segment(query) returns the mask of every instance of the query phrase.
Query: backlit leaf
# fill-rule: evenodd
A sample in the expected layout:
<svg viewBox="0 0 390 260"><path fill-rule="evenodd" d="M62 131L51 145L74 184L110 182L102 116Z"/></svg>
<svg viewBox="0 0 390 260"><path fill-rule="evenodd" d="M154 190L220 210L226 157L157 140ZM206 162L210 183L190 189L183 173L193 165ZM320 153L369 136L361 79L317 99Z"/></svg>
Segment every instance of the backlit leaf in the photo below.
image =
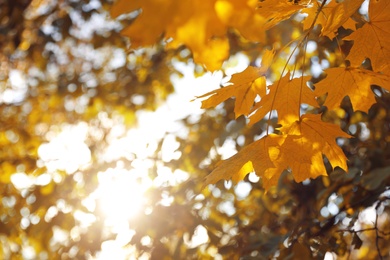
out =
<svg viewBox="0 0 390 260"><path fill-rule="evenodd" d="M378 85L390 91L390 77L385 75L367 70L356 68L331 68L324 71L327 73L327 77L315 85L316 89L315 91L318 95L322 95L328 92L328 95L324 104L326 106L330 109L334 109L339 107L340 103L345 96L348 95L355 110L360 110L365 112L376 102L372 91L369 85Z"/></svg>
<svg viewBox="0 0 390 260"><path fill-rule="evenodd" d="M257 12L266 19L267 23L265 24L266 28L264 29L269 29L277 24L282 21L288 19L302 8L302 6L294 4L292 1L278 0L266 0L259 3L258 10ZM306 3L308 1L302 1L302 4Z"/></svg>
<svg viewBox="0 0 390 260"><path fill-rule="evenodd" d="M263 56L262 65L259 69L252 66L247 67L244 71L233 75L230 81L233 85L228 86L220 89L214 90L198 97L199 98L209 97L202 102L202 108L207 108L214 107L231 97L235 97L235 114L236 118L242 115L248 115L252 108L254 101L257 96L265 96L266 92L266 82L264 76L270 66L275 53L274 50L266 50Z"/></svg>
<svg viewBox="0 0 390 260"><path fill-rule="evenodd" d="M203 1L199 0L189 1L184 1L170 0L166 1L156 0L137 0L133 1L119 0L112 9L111 14L116 17L122 14L134 12L139 12L134 21L120 32L130 39L132 49L152 45L163 39L168 40L167 48L177 48L184 45L192 51L196 63L204 64L208 70L216 70L220 68L223 62L229 55L229 44L226 35L230 27L236 28L241 35L252 41L265 41L265 32L263 28L266 21L261 15L256 12L256 3L252 1L230 0L219 0Z"/></svg>
<svg viewBox="0 0 390 260"><path fill-rule="evenodd" d="M254 107L255 112L250 116L251 122L250 120L251 125L265 117L265 115L273 110L276 110L278 114L278 121L281 123L290 123L299 119L300 113L300 105L303 103L313 106L318 106L314 93L306 84L310 77L311 76L306 76L299 78L290 79L290 73L288 73L268 88L270 89L268 94L264 97Z"/></svg>
<svg viewBox="0 0 390 260"><path fill-rule="evenodd" d="M294 158L289 164L296 181L302 181L309 178L315 178L321 175L326 175L325 167L323 165L322 154L326 156L333 168L337 166L347 171L346 156L335 141L336 137L342 137L349 138L351 136L344 132L336 125L328 123L322 121L320 115L304 114L301 121L297 121L289 127L286 127L282 129L289 137L283 145L283 149L289 152L289 155ZM310 163L306 162L310 159Z"/></svg>
<svg viewBox="0 0 390 260"><path fill-rule="evenodd" d="M364 24L363 27L357 30L350 35L344 38L344 40L351 40L355 41L347 58L351 63L352 66L357 67L367 58L371 60L372 67L374 71L381 71L390 74L390 68L389 62L390 58L390 1L386 0L372 0L369 4L369 8L368 13L370 21Z"/></svg>
<svg viewBox="0 0 390 260"><path fill-rule="evenodd" d="M236 183L244 178L249 172L255 171L261 177L267 169L274 167L274 165L270 157L273 158L278 155L271 148L280 144L280 142L283 138L282 136L274 135L270 135L252 143L244 148L236 154L228 159L221 162L206 178L203 185L213 184L223 179L228 180L230 179Z"/></svg>
<svg viewBox="0 0 390 260"><path fill-rule="evenodd" d="M283 135L277 135L271 134L245 147L235 155L228 159L221 162L214 171L207 176L205 181L205 185L215 183L222 179L228 180L231 179L235 182L242 180L247 174L253 171L262 178L264 188L268 189L276 184L282 172L287 169L291 170L295 181L300 182L312 178L327 174L322 155L326 156L333 168L340 167L347 172L346 156L336 142L336 137L342 137L349 138L351 136L342 131L337 125L323 122L320 115L314 115L308 114L302 116L302 119L282 128Z"/></svg>
<svg viewBox="0 0 390 260"><path fill-rule="evenodd" d="M350 17L351 15L355 13L364 1L365 0L344 0L336 5L330 12L325 25L323 27L322 31L322 35L327 36L331 39L332 39L336 36L335 33L339 27L343 25Z"/></svg>

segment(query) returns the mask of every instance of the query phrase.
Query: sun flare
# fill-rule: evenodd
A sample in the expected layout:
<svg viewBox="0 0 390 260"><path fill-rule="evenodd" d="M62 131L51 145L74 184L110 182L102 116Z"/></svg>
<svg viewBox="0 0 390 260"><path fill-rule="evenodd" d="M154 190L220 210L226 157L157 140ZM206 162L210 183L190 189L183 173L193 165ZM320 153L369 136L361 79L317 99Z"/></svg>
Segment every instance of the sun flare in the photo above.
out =
<svg viewBox="0 0 390 260"><path fill-rule="evenodd" d="M139 175L130 170L120 169L110 169L109 171L98 173L99 186L96 192L98 197L99 209L107 219L108 222L114 224L123 221L127 221L133 218L141 212L143 207L145 204L145 191L150 188L150 183L145 176L140 179Z"/></svg>

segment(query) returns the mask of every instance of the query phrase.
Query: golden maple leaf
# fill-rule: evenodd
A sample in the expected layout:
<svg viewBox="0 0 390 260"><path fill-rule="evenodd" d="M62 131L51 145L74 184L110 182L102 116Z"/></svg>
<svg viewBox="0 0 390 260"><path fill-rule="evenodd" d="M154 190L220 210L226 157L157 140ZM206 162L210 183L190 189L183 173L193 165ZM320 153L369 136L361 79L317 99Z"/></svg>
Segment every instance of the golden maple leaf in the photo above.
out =
<svg viewBox="0 0 390 260"><path fill-rule="evenodd" d="M319 96L328 93L327 97L324 104L329 109L334 109L340 106L340 103L345 96L349 96L354 109L355 110L360 110L366 112L368 111L372 104L376 103L373 93L370 86L375 84L384 88L390 91L390 77L386 75L363 69L357 68L330 68L330 69L325 70L327 77L315 85L315 93Z"/></svg>
<svg viewBox="0 0 390 260"><path fill-rule="evenodd" d="M264 76L272 62L275 52L274 50L266 50L263 56L260 68L249 66L242 72L233 75L229 82L233 84L226 87L211 91L196 98L201 98L208 97L208 99L202 101L202 108L207 108L214 107L224 101L234 96L235 98L235 116L236 118L242 115L248 115L250 112L257 95L262 96L266 96L266 81Z"/></svg>
<svg viewBox="0 0 390 260"><path fill-rule="evenodd" d="M264 41L265 37L265 32L263 28L265 21L263 17L256 12L256 4L250 0L246 1L240 0L212 0L208 1L196 0L191 1L169 0L162 1L160 0L118 0L111 10L111 16L116 17L122 14L134 12L136 16L134 20L130 25L123 29L121 33L129 38L132 48L138 48L152 45L163 39L167 40L166 48L177 48L184 45L192 51L195 63L204 64L210 71L220 69L222 63L229 55L229 43L226 35L229 28L233 27L242 35L248 39L254 41Z"/></svg>
<svg viewBox="0 0 390 260"><path fill-rule="evenodd" d="M336 36L335 32L337 31L339 27L346 23L350 16L355 13L365 0L345 0L340 3L339 3L331 9L327 18L326 23L323 27L322 30L321 34L328 37L332 39Z"/></svg>
<svg viewBox="0 0 390 260"><path fill-rule="evenodd" d="M390 10L390 1L386 0L373 0L369 2L369 8L368 13L370 21L364 24L363 27L357 30L350 35L344 38L344 40L353 40L354 42L349 54L346 59L350 61L352 66L356 67L360 66L365 59L369 58L374 71L381 71L387 74L390 74Z"/></svg>
<svg viewBox="0 0 390 260"><path fill-rule="evenodd" d="M277 0L267 0L260 2L258 6L257 13L266 19L265 30L267 30L271 28L280 22L288 19L302 8L302 5L297 5L291 2L293 1ZM302 1L302 4L304 4L309 1Z"/></svg>
<svg viewBox="0 0 390 260"><path fill-rule="evenodd" d="M335 31L341 26L347 29L355 30L355 23L350 17L357 9L362 4L363 0L350 0L339 3L334 2L336 1L329 1L323 6L317 1L315 1L306 8L302 8L301 13L307 14L303 23L303 29L306 30L310 28L311 26L320 25L322 26L322 35L326 36L332 39L336 36Z"/></svg>
<svg viewBox="0 0 390 260"><path fill-rule="evenodd" d="M320 25L324 27L331 11L331 10L338 4L332 1L321 7L321 5L318 1L314 1L314 2L308 5L308 7L301 9L301 11L300 12L307 15L303 21L303 29L306 30L310 28L311 26ZM318 17L317 15L318 12Z"/></svg>
<svg viewBox="0 0 390 260"><path fill-rule="evenodd" d="M341 149L334 140L338 137L350 137L335 125L323 122L320 115L301 115L301 104L307 104L314 107L318 106L316 96L328 93L325 105L331 109L337 107L345 94L350 97L355 109L367 111L375 100L369 86L375 84L390 90L389 81L390 68L388 64L390 39L389 2L385 0L371 0L369 12L370 22L344 39L354 40L354 44L347 58L355 68L335 68L326 70L327 77L316 85L315 93L307 85L310 75L291 79L290 71L267 88L265 75L272 62L275 52L271 50L264 53L261 68L249 66L242 72L233 75L228 86L207 93L197 98L206 98L202 103L202 108L214 107L229 98L235 97L235 118L241 115L250 116L250 125L260 120L268 113L275 110L281 127L279 135L271 134L245 147L234 156L222 162L205 180L205 185L216 182L221 179L231 179L236 182L243 179L247 173L254 171L260 176L266 189L276 184L283 170L290 170L297 182L327 174L322 157L325 155L332 167L347 169L346 158ZM264 40L266 31L280 22L290 18L298 11L309 14L303 22L304 30L318 24L322 26L322 35L332 39L340 26L355 30L355 22L350 18L362 4L363 0L346 0L339 2L316 1L304 0L296 2L283 0L212 0L208 1L150 0L119 0L111 11L114 16L132 12L133 22L121 32L130 38L132 48L150 46L161 40L165 40L166 48L177 48L184 45L192 51L195 62L203 64L210 70L220 69L222 63L229 55L228 29L233 28L246 39L257 42ZM366 58L370 58L373 69L379 73L357 68ZM259 95L261 100L255 105L255 100Z"/></svg>
<svg viewBox="0 0 390 260"><path fill-rule="evenodd" d="M265 38L265 30L261 27L263 27L266 21L261 15L256 12L256 1L228 0L219 0L215 2L215 9L218 16L221 21L225 24L230 27L235 28L239 31L242 36L249 40L257 42L264 42Z"/></svg>
<svg viewBox="0 0 390 260"><path fill-rule="evenodd" d="M332 4L335 2L329 2L331 3L327 5L322 7L322 10L319 10L320 6L321 6L319 2L315 1L308 6L308 7L301 9L301 11L300 12L307 15L303 21L302 23L303 25L303 30L306 30L315 25L320 25L323 27L326 23L327 18ZM315 19L316 17L316 19L315 24L313 25L313 23ZM320 12L317 17L316 16L319 11L321 11Z"/></svg>
<svg viewBox="0 0 390 260"><path fill-rule="evenodd" d="M166 28L168 27L176 13L183 9L182 5L173 0L162 1L156 0L149 0L145 1L141 0L135 0L131 1L123 0L118 0L111 10L111 14L114 18L122 14L129 13L137 11L140 12L138 16L133 23L122 31L122 34L130 38L132 47L136 48L155 44L162 36Z"/></svg>
<svg viewBox="0 0 390 260"><path fill-rule="evenodd" d="M323 163L323 159L322 155L325 155L334 169L337 166L347 171L346 156L335 141L336 137L341 137L350 138L351 136L341 130L337 125L324 122L321 119L321 115L304 114L301 119L288 126L284 126L281 130L288 135L281 149L283 150L285 163L289 166L293 174L295 181L299 182L309 178L315 178L321 175L326 175L326 170Z"/></svg>
<svg viewBox="0 0 390 260"><path fill-rule="evenodd" d="M342 137L349 138L351 136L344 132L336 125L321 121L321 115L305 114L302 118L287 126L283 126L281 130L284 134L280 135L272 134L254 142L244 148L236 154L228 159L221 162L205 179L204 185L212 184L222 179L228 180L231 179L235 182L242 180L247 174L253 171L262 178L263 185L266 190L275 185L283 171L289 169L292 173L295 181L300 182L310 178L315 178L319 176L327 174L323 159L324 154L333 168L338 167L347 171L346 156L336 142L336 137Z"/></svg>
<svg viewBox="0 0 390 260"><path fill-rule="evenodd" d="M315 94L306 84L310 77L311 76L306 76L299 78L290 79L290 73L287 73L286 75L269 87L269 93L265 96L254 106L253 110L255 111L250 117L250 123L251 125L260 120L269 112L276 110L278 114L278 121L282 124L289 124L299 119L300 113L300 105L303 103L316 107L318 104L315 98Z"/></svg>
<svg viewBox="0 0 390 260"><path fill-rule="evenodd" d="M228 180L230 179L236 183L244 178L248 173L255 171L261 177L266 170L274 167L273 160L277 156L277 150L272 148L280 145L283 137L279 135L269 135L246 146L236 154L228 159L221 161L216 168L208 175L206 177L204 181L204 186L215 183L223 179ZM272 177L265 180L269 185L263 185L268 187L275 184L279 176L273 178Z"/></svg>

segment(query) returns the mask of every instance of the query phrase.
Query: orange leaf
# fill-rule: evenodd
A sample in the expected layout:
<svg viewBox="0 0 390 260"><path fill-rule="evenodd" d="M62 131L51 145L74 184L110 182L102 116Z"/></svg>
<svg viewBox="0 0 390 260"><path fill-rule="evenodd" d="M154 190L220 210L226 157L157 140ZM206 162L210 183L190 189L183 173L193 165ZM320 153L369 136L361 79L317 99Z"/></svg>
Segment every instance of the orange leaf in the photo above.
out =
<svg viewBox="0 0 390 260"><path fill-rule="evenodd" d="M231 27L235 28L247 39L252 41L256 41L265 42L265 30L262 30L263 26L266 21L263 17L256 12L256 1L230 0L217 0L215 4L215 9L218 16L221 21L225 24Z"/></svg>
<svg viewBox="0 0 390 260"><path fill-rule="evenodd" d="M297 121L288 127L285 127L281 130L286 132L287 136L286 140L282 146L284 157L292 172L295 180L299 182L309 178L315 178L321 175L326 175L326 171L323 163L322 154L326 156L333 168L337 166L347 171L346 156L337 144L335 140L336 137L343 137L350 138L351 136L342 131L337 125L323 122L320 115L305 114L302 117L301 121Z"/></svg>
<svg viewBox="0 0 390 260"><path fill-rule="evenodd" d="M322 35L326 36L332 39L336 36L335 31L337 31L339 27L343 25L350 17L352 15L355 13L364 1L365 0L345 0L342 2L337 4L330 12L326 23L323 27L322 31Z"/></svg>
<svg viewBox="0 0 390 260"><path fill-rule="evenodd" d="M111 16L114 18L126 13L129 13L138 9L142 7L142 1L130 1L132 2L125 0L119 0L115 2L110 11Z"/></svg>
<svg viewBox="0 0 390 260"><path fill-rule="evenodd" d="M311 27L318 12L320 7L320 3L317 1L315 1L307 7L302 9L301 12L307 14L303 22L303 29L306 30L310 28ZM314 25L320 25L323 27L326 23L327 18L330 11L329 11L332 4L333 6L334 2L330 2L328 5L324 6L318 16L316 21Z"/></svg>
<svg viewBox="0 0 390 260"><path fill-rule="evenodd" d="M293 1L277 0L267 0L260 2L257 10L260 15L264 17L268 21L265 25L265 30L272 28L274 26L280 22L288 19L295 13L299 11L302 7L301 5L297 5L291 2ZM308 1L303 1L302 5L303 4Z"/></svg>
<svg viewBox="0 0 390 260"><path fill-rule="evenodd" d="M273 168L273 163L270 159L269 151L275 151L269 148L278 146L284 137L277 135L269 135L248 145L236 154L228 159L223 161L205 178L204 185L213 184L222 179L228 180L231 179L236 183L244 178L250 172L254 171L261 176L269 168Z"/></svg>
<svg viewBox="0 0 390 260"><path fill-rule="evenodd" d="M295 181L300 182L309 178L315 178L321 175L327 175L323 160L323 155L325 155L333 167L339 167L347 171L346 157L341 149L335 141L336 137L342 137L349 138L351 136L342 131L337 125L323 122L320 115L314 115L308 114L302 116L301 121L296 121L292 124L281 129L286 134L282 135L271 134L245 147L235 155L228 159L223 161L206 177L204 185L213 184L222 179L228 180L231 179L235 182L242 180L249 173L253 171L262 178L263 185L266 190L272 186L276 185L281 173L286 169L290 169L294 177Z"/></svg>
<svg viewBox="0 0 390 260"><path fill-rule="evenodd" d="M130 1L126 0L120 0L112 7L111 14L115 17L121 14L138 10L142 11L132 24L123 30L122 34L130 38L132 48L137 48L155 44L163 34L165 30L172 21L172 17L181 9L180 4L173 0L162 1L156 0L134 0Z"/></svg>
<svg viewBox="0 0 390 260"><path fill-rule="evenodd" d="M310 76L306 76L290 80L290 73L287 73L286 75L269 87L270 92L258 102L252 110L256 110L250 117L250 124L253 124L263 118L269 112L276 110L278 114L279 123L284 124L289 124L299 119L300 113L300 105L303 103L308 104L315 107L318 106L314 93L305 83L310 79Z"/></svg>
<svg viewBox="0 0 390 260"><path fill-rule="evenodd" d="M233 75L230 82L234 84L220 89L214 90L203 95L198 97L199 98L210 96L210 97L202 102L202 108L207 108L214 107L220 103L234 96L236 97L235 104L235 114L236 118L242 115L248 115L253 105L254 100L257 95L265 95L266 89L266 85L265 78L260 76L256 67L248 66L243 72Z"/></svg>
<svg viewBox="0 0 390 260"><path fill-rule="evenodd" d="M242 35L249 40L258 42L265 40L265 31L263 26L266 21L261 15L256 12L256 2L252 1L232 0L212 0L208 1L198 0L187 1L169 0L119 0L114 5L111 11L112 16L116 17L122 14L131 12L138 11L138 15L131 24L122 30L122 34L130 38L131 48L138 48L152 45L162 40L167 40L166 48L177 48L184 45L192 51L195 62L202 64L208 69L212 71L220 68L224 60L228 59L229 53L229 44L227 33L230 27L234 28Z"/></svg>
<svg viewBox="0 0 390 260"><path fill-rule="evenodd" d="M326 106L330 109L334 109L340 106L340 103L345 96L348 95L355 110L360 110L366 112L368 111L372 104L376 103L373 92L370 87L372 84L378 85L390 91L390 77L385 75L367 70L356 68L331 68L326 70L327 77L315 85L316 89L315 91L318 96L328 93L328 95L324 104Z"/></svg>
<svg viewBox="0 0 390 260"><path fill-rule="evenodd" d="M367 58L371 59L371 64L374 71L381 71L390 74L390 67L389 63L390 57L390 1L386 0L372 0L369 4L369 17L370 21L361 28L352 33L351 35L344 38L344 40L353 40L354 44L351 49L349 54L346 59L347 59L351 62L351 66L357 67L361 65L363 61Z"/></svg>
<svg viewBox="0 0 390 260"><path fill-rule="evenodd" d="M229 82L234 85L211 91L197 98L210 97L202 102L202 108L207 108L214 107L231 97L235 96L235 114L236 118L242 115L248 115L251 110L255 99L257 95L265 96L266 92L266 82L264 76L271 64L275 51L273 50L266 50L263 56L262 65L260 68L250 66L240 73L234 74Z"/></svg>

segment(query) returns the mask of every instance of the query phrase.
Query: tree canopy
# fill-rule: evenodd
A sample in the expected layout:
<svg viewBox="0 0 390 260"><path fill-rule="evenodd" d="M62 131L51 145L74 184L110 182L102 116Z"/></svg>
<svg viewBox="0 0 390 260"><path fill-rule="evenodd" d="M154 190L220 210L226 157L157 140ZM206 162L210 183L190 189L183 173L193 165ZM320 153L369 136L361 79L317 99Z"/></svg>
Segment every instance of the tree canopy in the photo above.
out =
<svg viewBox="0 0 390 260"><path fill-rule="evenodd" d="M115 255L116 259L382 259L390 257L390 192L390 135L390 2L386 0L212 0L208 1L150 0L28 0L0 1L0 145L1 192L0 237L0 259L106 259ZM174 101L179 111L189 104L200 104L202 113L183 113L172 120L162 108L171 106ZM212 84L210 79L219 79L219 87L189 98L184 93L195 84ZM189 76L193 76L191 86L177 86Z"/></svg>

